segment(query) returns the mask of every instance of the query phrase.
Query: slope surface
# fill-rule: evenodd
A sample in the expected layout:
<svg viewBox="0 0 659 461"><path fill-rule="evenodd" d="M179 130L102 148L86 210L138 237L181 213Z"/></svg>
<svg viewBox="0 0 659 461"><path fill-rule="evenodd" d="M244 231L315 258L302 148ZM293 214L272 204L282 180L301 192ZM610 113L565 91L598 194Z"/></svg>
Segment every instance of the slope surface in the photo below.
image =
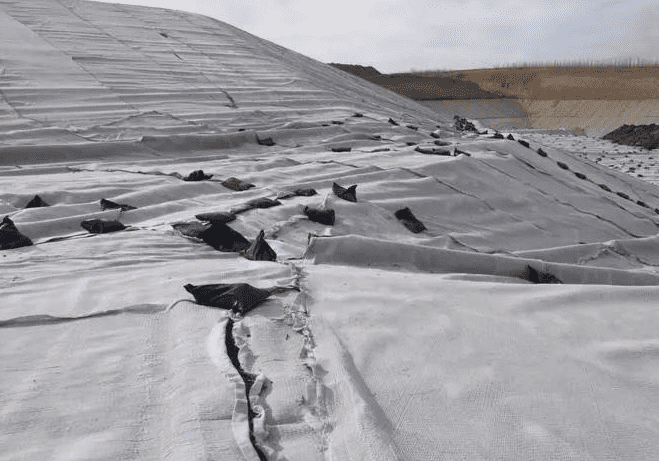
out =
<svg viewBox="0 0 659 461"><path fill-rule="evenodd" d="M0 459L373 459L645 459L658 448L655 297L659 273L659 188L572 155L542 136L527 147L513 140L455 132L451 113L440 114L391 92L209 18L174 11L66 0L0 1L0 211L35 245L2 250L0 326L4 340L0 353ZM218 251L198 237L207 229L194 215L219 212L236 216L227 225L251 242L263 230L277 261L250 261L235 252ZM247 283L274 293L245 316L197 304L183 287L187 284ZM89 233L80 222L95 219L122 222L127 229L109 234ZM416 234L395 216L406 207L426 228ZM315 222L309 209L334 210L333 225ZM334 183L345 188L356 184L356 202L339 198ZM184 181L193 170L213 176L203 181ZM48 206L25 208L38 195ZM530 281L557 280L564 283L540 286ZM125 208L107 208L108 200Z"/></svg>

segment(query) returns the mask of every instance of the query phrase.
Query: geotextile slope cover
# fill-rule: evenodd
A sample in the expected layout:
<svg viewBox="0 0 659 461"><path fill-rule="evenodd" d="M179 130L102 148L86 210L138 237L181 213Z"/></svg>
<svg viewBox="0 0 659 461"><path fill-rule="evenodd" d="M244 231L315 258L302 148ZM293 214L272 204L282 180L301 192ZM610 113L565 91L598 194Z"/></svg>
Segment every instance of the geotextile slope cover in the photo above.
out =
<svg viewBox="0 0 659 461"><path fill-rule="evenodd" d="M650 183L582 159L547 137L512 133L528 145L454 127L454 113L440 113L349 74L256 37L215 19L163 9L70 0L0 0L0 207L2 213L0 291L0 461L21 459L260 460L424 460L438 458L476 460L649 460L659 452L659 392L656 300L659 295L659 189ZM431 145L439 125L445 149L467 155L424 155L413 147ZM80 227L82 222L119 222L127 231L96 235ZM359 185L359 201L345 201L334 185ZM38 193L51 206L24 208ZM203 170L207 173L182 182L183 174ZM183 286L187 285L200 296L198 304ZM248 259L240 253L277 257Z"/></svg>

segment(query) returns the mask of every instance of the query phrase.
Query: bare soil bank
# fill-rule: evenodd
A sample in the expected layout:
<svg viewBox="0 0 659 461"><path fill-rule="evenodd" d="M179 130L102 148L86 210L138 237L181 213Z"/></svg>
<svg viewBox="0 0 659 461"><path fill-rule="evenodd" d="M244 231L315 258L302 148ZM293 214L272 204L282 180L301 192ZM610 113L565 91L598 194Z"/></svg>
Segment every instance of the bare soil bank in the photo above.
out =
<svg viewBox="0 0 659 461"><path fill-rule="evenodd" d="M401 75L413 75L425 78L452 78L463 82L477 84L482 90L520 99L563 100L636 100L659 99L659 66L633 66L629 67L611 66L557 66L553 67L525 67L467 70L457 71L432 71L414 74L397 74Z"/></svg>
<svg viewBox="0 0 659 461"><path fill-rule="evenodd" d="M452 76L431 76L412 74L382 74L374 68L370 66L351 65L331 63L330 65L360 77L371 82L414 100L457 100L480 99L497 99L513 97L500 92L484 90L477 83Z"/></svg>
<svg viewBox="0 0 659 461"><path fill-rule="evenodd" d="M492 99L507 98L553 100L634 100L659 99L659 66L578 66L524 67L447 71L430 71L415 73L381 74L375 68L356 65L330 64L333 66L416 100L465 99Z"/></svg>

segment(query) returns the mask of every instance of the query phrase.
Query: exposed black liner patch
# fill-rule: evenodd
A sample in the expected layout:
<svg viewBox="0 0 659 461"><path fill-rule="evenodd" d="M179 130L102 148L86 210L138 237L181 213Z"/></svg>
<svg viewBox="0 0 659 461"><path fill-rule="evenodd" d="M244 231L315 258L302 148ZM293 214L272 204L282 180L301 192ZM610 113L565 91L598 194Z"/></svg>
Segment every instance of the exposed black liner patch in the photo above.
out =
<svg viewBox="0 0 659 461"><path fill-rule="evenodd" d="M540 155L542 157L547 157L548 155L543 149L539 148L538 147L537 154Z"/></svg>
<svg viewBox="0 0 659 461"><path fill-rule="evenodd" d="M455 148L453 154L454 156L463 155L470 157L472 155L464 151L458 150L460 149Z"/></svg>
<svg viewBox="0 0 659 461"><path fill-rule="evenodd" d="M622 192L616 192L616 194L622 198L627 200L631 200L630 197L626 194Z"/></svg>
<svg viewBox="0 0 659 461"><path fill-rule="evenodd" d="M515 139L512 134L509 134L506 138L506 139L514 141Z"/></svg>
<svg viewBox="0 0 659 461"><path fill-rule="evenodd" d="M640 200L636 201L637 205L647 208L649 208L649 206L644 202Z"/></svg>
<svg viewBox="0 0 659 461"><path fill-rule="evenodd" d="M188 223L177 223L172 225L173 228L185 236L201 240L215 249L219 251L228 252L239 252L245 250L250 247L250 242L238 232L230 228L224 223L213 222L209 223L194 222Z"/></svg>
<svg viewBox="0 0 659 461"><path fill-rule="evenodd" d="M256 239L252 243L250 247L241 253L247 259L259 261L276 261L277 257L276 253L265 240L264 235L264 230L261 230Z"/></svg>
<svg viewBox="0 0 659 461"><path fill-rule="evenodd" d="M351 147L334 147L336 148L331 148L331 151L334 152L349 152L351 151Z"/></svg>
<svg viewBox="0 0 659 461"><path fill-rule="evenodd" d="M353 185L346 189L334 182L332 186L332 190L334 194L338 197L350 202L357 202L356 193L356 189L357 185Z"/></svg>
<svg viewBox="0 0 659 461"><path fill-rule="evenodd" d="M501 133L497 132L492 136L491 135L490 139L505 139L505 138Z"/></svg>
<svg viewBox="0 0 659 461"><path fill-rule="evenodd" d="M193 295L197 303L206 306L229 310L244 315L261 304L271 295L271 291L259 289L245 283L238 283L234 284L212 284L196 286L192 284L185 284L184 289Z"/></svg>
<svg viewBox="0 0 659 461"><path fill-rule="evenodd" d="M225 224L232 221L236 219L235 215L231 213L221 212L215 212L213 213L203 213L195 215L196 218L201 221L206 221L215 224Z"/></svg>
<svg viewBox="0 0 659 461"><path fill-rule="evenodd" d="M281 202L266 197L262 197L247 201L247 205L253 208L258 208L263 209L277 206L281 205Z"/></svg>
<svg viewBox="0 0 659 461"><path fill-rule="evenodd" d="M599 187L608 192L612 192L612 191L607 185L603 184L598 184Z"/></svg>
<svg viewBox="0 0 659 461"><path fill-rule="evenodd" d="M579 179L586 180L587 178L587 176L581 173L577 172L575 172L575 176L579 178Z"/></svg>
<svg viewBox="0 0 659 461"><path fill-rule="evenodd" d="M114 232L123 230L127 227L120 222L115 220L113 221L109 221L97 219L87 220L81 222L81 226L89 232L99 234Z"/></svg>
<svg viewBox="0 0 659 461"><path fill-rule="evenodd" d="M35 195L33 199L25 206L26 209L31 208L45 207L49 207L50 205L43 200L39 195Z"/></svg>
<svg viewBox="0 0 659 461"><path fill-rule="evenodd" d="M213 175L208 175L203 172L203 170L195 170L186 176L181 179L184 181L193 182L207 180L211 179Z"/></svg>
<svg viewBox="0 0 659 461"><path fill-rule="evenodd" d="M569 170L569 166L564 163L559 161L557 161L557 165L561 168L565 170Z"/></svg>
<svg viewBox="0 0 659 461"><path fill-rule="evenodd" d="M355 113L351 116L354 117L361 117L365 116L361 113L357 113L359 112Z"/></svg>
<svg viewBox="0 0 659 461"><path fill-rule="evenodd" d="M225 187L231 189L235 191L243 191L255 187L255 185L238 179L239 178L231 177L226 180L220 183Z"/></svg>
<svg viewBox="0 0 659 461"><path fill-rule="evenodd" d="M12 220L6 215L0 225L0 250L13 249L33 245L33 242L26 236L20 233Z"/></svg>
<svg viewBox="0 0 659 461"><path fill-rule="evenodd" d="M519 278L538 284L561 284L562 281L549 272L538 271L529 265L526 265L522 273L518 275Z"/></svg>
<svg viewBox="0 0 659 461"><path fill-rule="evenodd" d="M415 142L406 142L407 147L408 146L413 146L418 144Z"/></svg>
<svg viewBox="0 0 659 461"><path fill-rule="evenodd" d="M121 211L127 211L136 209L136 207L130 205L124 204L119 204L109 200L103 199L101 199L100 202L101 210L114 209L121 209Z"/></svg>
<svg viewBox="0 0 659 461"><path fill-rule="evenodd" d="M204 232L211 226L207 223L195 222L191 222L189 223L178 223L172 224L172 227L183 235L190 237L196 238L201 240L203 232Z"/></svg>
<svg viewBox="0 0 659 461"><path fill-rule="evenodd" d="M414 150L417 152L428 155L433 155L450 156L452 155L450 151L445 149L425 149L419 146L417 146Z"/></svg>
<svg viewBox="0 0 659 461"><path fill-rule="evenodd" d="M250 391L256 379L256 376L245 371L242 367L238 358L239 349L235 342L233 334L233 329L234 323L233 319L229 318L225 328L225 345L227 354L232 364L241 377L244 383L246 396L249 396ZM247 397L248 421L249 435L250 441L261 461L267 461L267 457L257 445L253 432L253 419L256 415L252 409L250 399Z"/></svg>
<svg viewBox="0 0 659 461"><path fill-rule="evenodd" d="M418 127L413 125L406 125L406 127L412 130L417 131L418 131Z"/></svg>
<svg viewBox="0 0 659 461"><path fill-rule="evenodd" d="M440 134L436 132L431 132L430 135L432 137L438 139L440 138Z"/></svg>
<svg viewBox="0 0 659 461"><path fill-rule="evenodd" d="M312 208L305 206L302 212L308 217L310 221L316 222L321 224L333 226L335 222L335 214L334 210L330 209L323 210Z"/></svg>
<svg viewBox="0 0 659 461"><path fill-rule="evenodd" d="M280 191L277 195L277 199L286 199L291 198L297 196L312 196L317 194L316 190L312 188L307 189L297 189L293 191Z"/></svg>
<svg viewBox="0 0 659 461"><path fill-rule="evenodd" d="M518 143L527 148L530 148L530 144L527 141L523 140L518 140Z"/></svg>
<svg viewBox="0 0 659 461"><path fill-rule="evenodd" d="M396 122L396 121L391 118L389 118L388 121L388 123L393 124L391 125L397 126L400 124Z"/></svg>
<svg viewBox="0 0 659 461"><path fill-rule="evenodd" d="M259 145L268 146L272 146L276 145L275 143L271 137L260 139L257 134L256 140L257 138L257 142Z"/></svg>
<svg viewBox="0 0 659 461"><path fill-rule="evenodd" d="M437 140L433 142L435 143L434 144L438 146L446 146L450 145L450 143L442 141Z"/></svg>
<svg viewBox="0 0 659 461"><path fill-rule="evenodd" d="M309 188L305 189L297 189L293 192L298 196L313 196L317 194L316 190L312 188Z"/></svg>
<svg viewBox="0 0 659 461"><path fill-rule="evenodd" d="M242 235L225 224L217 224L213 223L205 230L201 234L201 239L216 250L226 252L239 252L250 247L250 242Z"/></svg>
<svg viewBox="0 0 659 461"><path fill-rule="evenodd" d="M419 233L427 229L424 224L415 217L409 207L395 211L395 217L400 220L405 227L409 230L414 233Z"/></svg>
<svg viewBox="0 0 659 461"><path fill-rule="evenodd" d="M332 120L331 123L337 125L342 125L345 123L342 121L338 121Z"/></svg>

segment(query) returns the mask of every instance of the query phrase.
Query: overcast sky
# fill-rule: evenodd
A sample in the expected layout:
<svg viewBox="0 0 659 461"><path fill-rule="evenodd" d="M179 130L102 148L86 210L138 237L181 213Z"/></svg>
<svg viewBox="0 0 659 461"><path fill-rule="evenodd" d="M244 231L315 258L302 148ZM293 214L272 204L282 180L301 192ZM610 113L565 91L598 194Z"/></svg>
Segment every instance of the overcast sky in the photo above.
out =
<svg viewBox="0 0 659 461"><path fill-rule="evenodd" d="M659 60L659 1L642 0L332 0L115 0L114 3L124 3L183 10L210 16L323 62L371 65L383 73L404 72L411 70L465 69L491 67L506 63L580 59L608 60L635 57L648 60Z"/></svg>

